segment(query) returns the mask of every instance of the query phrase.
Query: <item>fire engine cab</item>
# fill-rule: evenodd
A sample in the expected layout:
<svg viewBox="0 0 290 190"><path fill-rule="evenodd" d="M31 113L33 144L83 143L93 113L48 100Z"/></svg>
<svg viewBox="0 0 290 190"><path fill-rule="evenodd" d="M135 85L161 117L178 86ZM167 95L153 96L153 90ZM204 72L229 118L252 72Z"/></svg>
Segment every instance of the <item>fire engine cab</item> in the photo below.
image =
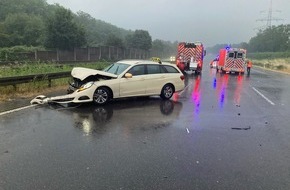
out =
<svg viewBox="0 0 290 190"><path fill-rule="evenodd" d="M231 48L227 47L225 48L220 50L219 55L219 59L217 67L217 71L220 71L224 73L228 73L232 72L244 74L246 67L246 51L245 49L237 48Z"/></svg>
<svg viewBox="0 0 290 190"><path fill-rule="evenodd" d="M191 73L200 74L202 70L203 63L203 59L206 53L206 52L202 43L200 42L180 42L178 45L177 51L176 64L181 71L185 73Z"/></svg>

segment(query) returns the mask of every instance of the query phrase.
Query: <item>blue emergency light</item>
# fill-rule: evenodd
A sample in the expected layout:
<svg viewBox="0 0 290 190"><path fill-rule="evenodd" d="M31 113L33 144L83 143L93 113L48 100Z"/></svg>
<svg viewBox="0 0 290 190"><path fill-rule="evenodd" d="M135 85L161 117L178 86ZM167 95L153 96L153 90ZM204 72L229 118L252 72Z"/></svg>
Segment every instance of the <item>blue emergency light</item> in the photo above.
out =
<svg viewBox="0 0 290 190"><path fill-rule="evenodd" d="M228 50L232 47L229 45L228 45L224 48L227 50Z"/></svg>

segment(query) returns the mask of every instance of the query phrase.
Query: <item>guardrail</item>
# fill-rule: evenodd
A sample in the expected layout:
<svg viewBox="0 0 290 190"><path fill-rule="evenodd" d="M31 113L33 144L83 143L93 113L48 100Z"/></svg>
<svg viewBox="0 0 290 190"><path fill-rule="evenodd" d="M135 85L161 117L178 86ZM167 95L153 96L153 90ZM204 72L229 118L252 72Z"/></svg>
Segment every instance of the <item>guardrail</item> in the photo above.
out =
<svg viewBox="0 0 290 190"><path fill-rule="evenodd" d="M24 76L20 76L10 77L0 78L0 86L4 86L13 85L15 89L17 84L29 83L32 82L48 80L48 87L51 87L51 81L52 79L56 79L63 78L71 76L71 72L69 71L67 72L50 73L42 74L30 75Z"/></svg>

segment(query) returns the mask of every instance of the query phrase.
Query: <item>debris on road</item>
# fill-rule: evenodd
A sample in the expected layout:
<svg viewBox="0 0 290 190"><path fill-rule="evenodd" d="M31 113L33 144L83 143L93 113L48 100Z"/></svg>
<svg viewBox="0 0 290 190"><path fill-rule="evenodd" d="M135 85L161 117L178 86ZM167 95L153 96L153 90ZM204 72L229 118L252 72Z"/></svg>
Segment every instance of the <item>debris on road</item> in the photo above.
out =
<svg viewBox="0 0 290 190"><path fill-rule="evenodd" d="M239 130L247 130L251 129L250 125L249 127L241 128L237 127L233 127L230 129Z"/></svg>

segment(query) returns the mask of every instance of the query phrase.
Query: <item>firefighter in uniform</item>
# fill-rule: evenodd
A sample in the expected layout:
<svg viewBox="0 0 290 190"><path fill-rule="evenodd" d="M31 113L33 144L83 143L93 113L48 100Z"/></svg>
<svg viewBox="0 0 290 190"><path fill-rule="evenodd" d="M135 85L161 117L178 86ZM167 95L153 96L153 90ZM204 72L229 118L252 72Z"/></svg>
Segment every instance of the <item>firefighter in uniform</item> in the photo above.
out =
<svg viewBox="0 0 290 190"><path fill-rule="evenodd" d="M252 62L249 60L246 61L247 67L247 73L250 74L250 71L252 66Z"/></svg>

